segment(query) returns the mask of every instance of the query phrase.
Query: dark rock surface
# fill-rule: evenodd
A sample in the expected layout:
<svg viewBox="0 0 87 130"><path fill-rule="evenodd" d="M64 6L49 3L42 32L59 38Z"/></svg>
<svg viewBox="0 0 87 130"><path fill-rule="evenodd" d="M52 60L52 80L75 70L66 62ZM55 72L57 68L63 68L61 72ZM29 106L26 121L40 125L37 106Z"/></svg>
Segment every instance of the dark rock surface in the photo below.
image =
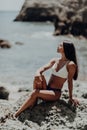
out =
<svg viewBox="0 0 87 130"><path fill-rule="evenodd" d="M39 0L25 0L25 1L19 14L14 21L39 21L41 22L46 21L50 21L54 23L55 30L54 35L67 34L73 34L75 36L83 35L83 36L87 37L87 16L86 18L87 12L87 1L85 0L53 0L43 0L45 1Z"/></svg>
<svg viewBox="0 0 87 130"><path fill-rule="evenodd" d="M11 44L10 43L8 40L0 39L0 47L3 48L11 48Z"/></svg>
<svg viewBox="0 0 87 130"><path fill-rule="evenodd" d="M8 100L9 94L9 92L5 87L1 86L0 87L0 99L4 99Z"/></svg>

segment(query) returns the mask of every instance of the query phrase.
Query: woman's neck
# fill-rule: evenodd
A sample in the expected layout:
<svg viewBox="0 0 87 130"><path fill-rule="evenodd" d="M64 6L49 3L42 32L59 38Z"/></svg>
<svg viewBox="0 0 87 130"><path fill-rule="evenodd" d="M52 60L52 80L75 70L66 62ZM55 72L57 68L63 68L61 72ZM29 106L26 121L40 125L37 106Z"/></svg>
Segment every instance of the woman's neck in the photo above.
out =
<svg viewBox="0 0 87 130"><path fill-rule="evenodd" d="M65 54L62 54L61 59L63 61L68 61L68 60L65 56Z"/></svg>

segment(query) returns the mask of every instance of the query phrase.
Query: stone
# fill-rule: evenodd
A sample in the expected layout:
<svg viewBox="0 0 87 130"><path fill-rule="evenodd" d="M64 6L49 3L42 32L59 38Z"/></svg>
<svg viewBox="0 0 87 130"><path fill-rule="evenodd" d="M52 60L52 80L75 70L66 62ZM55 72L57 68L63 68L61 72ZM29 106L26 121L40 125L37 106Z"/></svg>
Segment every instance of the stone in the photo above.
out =
<svg viewBox="0 0 87 130"><path fill-rule="evenodd" d="M86 99L87 99L87 93L83 93L85 94L82 94L82 97Z"/></svg>
<svg viewBox="0 0 87 130"><path fill-rule="evenodd" d="M43 0L45 1L39 0L25 0L25 1L19 13L15 19L13 20L16 21L30 21L41 22L45 22L49 21L54 23L54 33L55 37L57 35L74 34L72 35L77 36L83 35L81 36L87 37L87 16L86 18L87 12L87 4L86 0L68 0Z"/></svg>
<svg viewBox="0 0 87 130"><path fill-rule="evenodd" d="M9 94L9 92L5 87L1 86L0 87L0 99L4 99L8 100Z"/></svg>
<svg viewBox="0 0 87 130"><path fill-rule="evenodd" d="M11 48L11 44L10 43L8 40L0 39L0 47L3 48Z"/></svg>

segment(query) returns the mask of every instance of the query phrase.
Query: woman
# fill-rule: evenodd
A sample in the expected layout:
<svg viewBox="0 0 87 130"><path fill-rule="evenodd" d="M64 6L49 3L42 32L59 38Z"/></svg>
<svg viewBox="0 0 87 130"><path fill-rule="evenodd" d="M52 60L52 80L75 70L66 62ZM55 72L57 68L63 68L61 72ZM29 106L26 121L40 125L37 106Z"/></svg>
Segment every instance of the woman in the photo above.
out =
<svg viewBox="0 0 87 130"><path fill-rule="evenodd" d="M26 109L32 106L36 103L37 99L40 98L47 101L55 101L59 99L60 99L61 94L61 90L66 80L67 80L68 84L69 94L69 100L76 105L79 104L78 100L74 99L73 98L73 79L76 80L78 76L78 66L76 56L75 48L73 44L74 43L72 43L68 41L63 41L65 42L61 43L57 49L57 52L61 54L61 58L60 59L56 58L52 59L49 63L37 70L36 75L36 76L40 76L39 77L42 82L42 76L43 72L51 68L52 68L52 73L49 80L46 90L39 90L35 89L32 93L31 95L26 101L19 109L15 114L15 118L16 117L22 112Z"/></svg>

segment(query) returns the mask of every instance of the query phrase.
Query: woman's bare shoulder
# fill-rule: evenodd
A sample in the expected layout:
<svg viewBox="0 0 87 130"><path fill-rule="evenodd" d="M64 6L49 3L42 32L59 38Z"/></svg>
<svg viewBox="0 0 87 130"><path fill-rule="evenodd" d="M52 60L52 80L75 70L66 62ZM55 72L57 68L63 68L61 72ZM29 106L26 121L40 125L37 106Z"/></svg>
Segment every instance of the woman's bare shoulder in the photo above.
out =
<svg viewBox="0 0 87 130"><path fill-rule="evenodd" d="M73 62L75 61L69 61L68 64L70 66L75 66L77 65Z"/></svg>
<svg viewBox="0 0 87 130"><path fill-rule="evenodd" d="M68 69L72 69L76 68L76 64L72 61L69 61L68 66L67 64Z"/></svg>

